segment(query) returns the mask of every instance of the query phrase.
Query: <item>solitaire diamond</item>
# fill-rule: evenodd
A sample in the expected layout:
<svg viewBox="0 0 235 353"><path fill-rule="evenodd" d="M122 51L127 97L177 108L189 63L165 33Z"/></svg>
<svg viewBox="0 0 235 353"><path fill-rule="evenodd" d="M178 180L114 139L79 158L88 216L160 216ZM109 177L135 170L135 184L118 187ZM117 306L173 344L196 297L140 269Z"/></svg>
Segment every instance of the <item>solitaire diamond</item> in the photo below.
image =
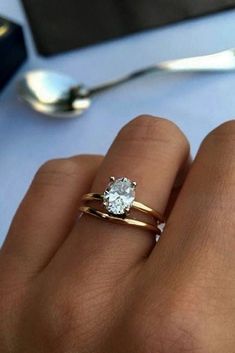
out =
<svg viewBox="0 0 235 353"><path fill-rule="evenodd" d="M106 189L104 193L103 202L108 212L115 215L123 215L129 211L135 199L135 193L136 183L132 181L127 178L120 178L116 179L111 176L111 181Z"/></svg>

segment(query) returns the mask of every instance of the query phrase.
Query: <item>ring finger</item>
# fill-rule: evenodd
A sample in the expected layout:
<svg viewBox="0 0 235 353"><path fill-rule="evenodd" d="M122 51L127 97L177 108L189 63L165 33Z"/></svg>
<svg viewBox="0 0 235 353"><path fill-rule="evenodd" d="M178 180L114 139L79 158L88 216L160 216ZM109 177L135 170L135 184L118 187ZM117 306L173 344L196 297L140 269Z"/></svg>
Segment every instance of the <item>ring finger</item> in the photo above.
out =
<svg viewBox="0 0 235 353"><path fill-rule="evenodd" d="M183 133L171 122L167 120L148 116L142 116L135 119L124 127L117 137L100 167L92 187L92 192L103 193L110 176L125 176L132 180L137 182L136 199L161 213L165 211L175 180L188 163L189 159L189 145ZM67 263L68 267L87 266L88 262L94 265L97 271L97 263L103 268L109 268L113 264L118 272L125 269L149 254L154 245L154 234L146 230L129 226L124 226L102 221L85 214L74 228L58 255L56 259L64 269Z"/></svg>

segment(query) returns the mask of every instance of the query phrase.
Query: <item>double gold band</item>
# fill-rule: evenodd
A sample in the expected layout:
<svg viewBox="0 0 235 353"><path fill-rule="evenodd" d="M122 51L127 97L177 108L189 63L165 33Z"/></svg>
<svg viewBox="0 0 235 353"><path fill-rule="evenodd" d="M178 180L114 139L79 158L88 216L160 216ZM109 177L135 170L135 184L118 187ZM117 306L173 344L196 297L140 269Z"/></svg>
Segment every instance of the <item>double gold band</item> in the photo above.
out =
<svg viewBox="0 0 235 353"><path fill-rule="evenodd" d="M137 201L133 201L131 208L135 209L149 215L153 218L155 224L150 224L143 221L138 220L130 218L126 216L122 217L103 212L92 207L86 206L81 206L80 209L81 212L94 216L102 220L106 220L117 224L132 225L130 226L140 227L147 230L155 232L156 235L160 235L162 231L158 228L159 224L164 223L164 219L162 215L155 210L149 207L144 204ZM83 196L82 199L83 202L90 201L99 201L103 202L104 197L102 194L94 193L88 193Z"/></svg>

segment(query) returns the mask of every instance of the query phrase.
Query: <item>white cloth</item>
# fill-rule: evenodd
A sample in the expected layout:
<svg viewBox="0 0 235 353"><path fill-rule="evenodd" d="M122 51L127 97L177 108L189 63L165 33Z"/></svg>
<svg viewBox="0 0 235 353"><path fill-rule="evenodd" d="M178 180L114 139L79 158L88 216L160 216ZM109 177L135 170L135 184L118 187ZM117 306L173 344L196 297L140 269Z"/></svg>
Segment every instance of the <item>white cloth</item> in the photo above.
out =
<svg viewBox="0 0 235 353"><path fill-rule="evenodd" d="M19 75L32 68L47 68L66 73L89 85L97 84L133 70L162 60L211 53L235 46L234 38L235 28L235 14L234 10L141 33L107 43L75 51L46 59L38 56L34 49L23 11L18 0L0 1L0 14L22 23L25 29L30 56L28 61L0 96L0 243L3 241L13 215L35 172L42 163L49 159L83 153L105 153L119 129L128 121L139 114L146 113L170 118L182 128L190 140L194 155L203 137L217 125L234 116L235 106L234 92L235 88L235 73L219 74L165 74L151 75L126 84L96 97L90 110L83 116L73 120L52 120L32 111L16 99L15 84Z"/></svg>

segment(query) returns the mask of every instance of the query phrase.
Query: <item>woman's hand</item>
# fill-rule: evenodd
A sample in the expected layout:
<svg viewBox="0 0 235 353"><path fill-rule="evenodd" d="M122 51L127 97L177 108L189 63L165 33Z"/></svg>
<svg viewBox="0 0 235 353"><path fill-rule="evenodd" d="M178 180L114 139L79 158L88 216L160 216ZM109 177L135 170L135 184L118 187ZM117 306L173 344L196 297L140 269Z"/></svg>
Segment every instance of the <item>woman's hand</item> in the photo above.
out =
<svg viewBox="0 0 235 353"><path fill-rule="evenodd" d="M50 161L40 168L12 223L9 233L0 253L0 353L235 353L235 121L228 122L211 132L203 142L195 161L190 167L189 146L183 134L174 124L167 120L146 116L135 119L122 129L105 158L97 156L80 156L67 159ZM168 215L167 224L159 243L155 244L153 234L145 230L101 221L85 214L77 222L79 203L82 195L90 191L102 193L110 175L127 177L138 182L137 199L159 211Z"/></svg>

